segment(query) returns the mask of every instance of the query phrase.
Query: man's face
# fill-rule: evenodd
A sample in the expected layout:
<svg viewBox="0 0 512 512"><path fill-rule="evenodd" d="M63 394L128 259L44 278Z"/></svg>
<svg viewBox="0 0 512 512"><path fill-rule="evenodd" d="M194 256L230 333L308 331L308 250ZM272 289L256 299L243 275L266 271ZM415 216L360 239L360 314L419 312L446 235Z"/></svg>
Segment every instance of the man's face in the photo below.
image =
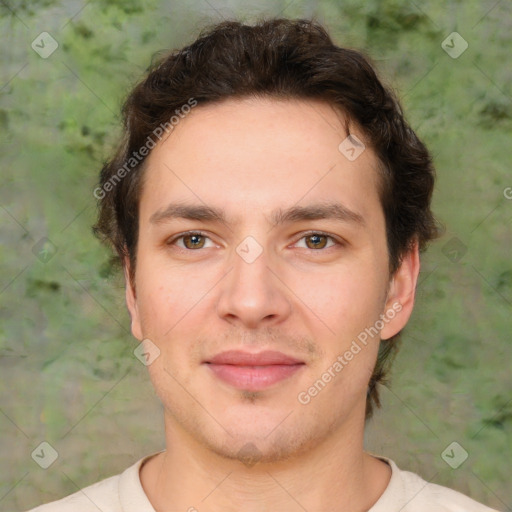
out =
<svg viewBox="0 0 512 512"><path fill-rule="evenodd" d="M148 157L143 191L141 196L135 291L129 286L126 293L135 337L152 341L161 353L149 367L151 379L164 406L168 432L227 457L244 459L241 454L253 450L262 461L275 461L304 451L332 436L362 428L367 386L377 356L379 336L369 337L357 353L352 342L396 303L396 286L390 286L384 216L378 194L377 161L369 147L352 162L338 147L347 136L339 117L331 107L321 102L246 99L196 107ZM232 349L254 355L266 351L278 351L302 364L291 365L278 359L253 368L240 364L211 364L216 356ZM225 221L170 216L170 205L206 207L223 212ZM338 204L339 216L309 219L303 214L277 219L274 212ZM409 314L403 311L385 324L386 337L392 336L404 326ZM335 364L352 346L354 355L340 370ZM309 390L330 369L316 393ZM180 237L187 230L196 233Z"/></svg>

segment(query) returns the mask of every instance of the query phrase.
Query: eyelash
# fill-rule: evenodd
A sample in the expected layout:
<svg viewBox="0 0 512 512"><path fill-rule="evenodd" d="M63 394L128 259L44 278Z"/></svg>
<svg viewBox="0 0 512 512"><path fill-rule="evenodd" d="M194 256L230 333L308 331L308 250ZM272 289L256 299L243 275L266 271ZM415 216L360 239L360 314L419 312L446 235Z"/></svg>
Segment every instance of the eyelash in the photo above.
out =
<svg viewBox="0 0 512 512"><path fill-rule="evenodd" d="M335 244L331 246L319 249L309 249L310 251L317 252L321 252L333 247L336 245L341 246L345 245L342 241L327 233L320 231L311 231L303 234L297 241L297 242L301 240L310 236L315 235L323 236L331 240ZM187 236L195 235L199 235L203 237L211 240L205 232L199 231L189 231L180 234L177 236L167 241L165 245L174 245L175 242ZM196 251L193 249L189 249L187 248L177 247L181 250L191 252Z"/></svg>

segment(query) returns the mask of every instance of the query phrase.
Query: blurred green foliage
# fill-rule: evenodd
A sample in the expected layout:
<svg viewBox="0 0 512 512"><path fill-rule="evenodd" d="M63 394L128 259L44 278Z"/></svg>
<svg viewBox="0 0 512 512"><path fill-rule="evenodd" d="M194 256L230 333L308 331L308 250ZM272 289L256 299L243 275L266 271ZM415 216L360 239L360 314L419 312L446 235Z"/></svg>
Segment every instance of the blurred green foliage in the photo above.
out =
<svg viewBox="0 0 512 512"><path fill-rule="evenodd" d="M327 25L338 44L363 49L372 57L385 81L396 87L412 126L432 150L439 173L433 208L446 226L446 235L424 254L415 313L403 336L402 348L395 363L391 388L383 390L383 409L369 425L366 442L370 450L394 458L399 465L462 491L501 510L512 506L509 478L512 441L511 358L512 250L512 203L503 193L512 183L509 150L512 131L511 3L490 1L413 2L400 0L263 2L257 8L234 2L166 2L155 0L38 1L0 2L0 21L5 48L1 56L0 113L2 177L0 184L1 245L0 364L2 375L0 426L4 463L1 470L0 509L21 510L75 491L74 482L81 487L118 472L139 457L164 446L160 410L142 366L133 356L135 345L124 306L123 283L109 264L109 254L93 237L90 229L96 214L93 194L98 172L120 133L119 108L129 88L144 74L155 52L189 43L206 23L233 16L251 21L261 14L294 17L316 16ZM46 472L35 465L29 454L44 439L59 451L59 460ZM457 471L448 467L439 455L455 439L471 456ZM455 30L467 40L470 47L455 60L441 48L442 41ZM43 60L30 45L45 30L60 44L51 56ZM45 264L32 249L45 236L57 249ZM445 246L455 236L467 251L458 261L451 261Z"/></svg>

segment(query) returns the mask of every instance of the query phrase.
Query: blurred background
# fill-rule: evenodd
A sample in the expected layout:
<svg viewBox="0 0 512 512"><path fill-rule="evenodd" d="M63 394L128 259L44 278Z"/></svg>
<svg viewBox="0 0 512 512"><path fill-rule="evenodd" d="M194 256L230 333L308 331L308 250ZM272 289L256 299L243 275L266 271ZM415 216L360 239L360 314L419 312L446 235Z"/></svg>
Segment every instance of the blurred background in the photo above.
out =
<svg viewBox="0 0 512 512"><path fill-rule="evenodd" d="M109 254L90 233L97 212L93 192L99 171L119 135L119 108L128 90L143 75L155 52L189 44L205 25L233 17L251 22L261 16L312 17L324 22L339 45L362 49L373 57L383 79L397 90L412 126L433 151L438 174L433 210L446 227L446 234L424 253L415 309L393 369L391 386L382 390L383 406L370 423L366 433L367 450L393 458L400 467L419 473L423 478L458 490L499 510L512 510L511 466L512 444L511 348L512 278L512 181L510 147L512 131L511 2L491 0L442 1L260 0L256 8L238 0L194 0L186 2L150 0L20 0L0 2L0 26L4 48L0 56L0 163L0 267L0 432L2 460L0 470L0 510L20 511L61 497L122 470L142 456L164 448L162 412L143 365L132 353L138 344L130 334L121 278L109 266Z"/></svg>

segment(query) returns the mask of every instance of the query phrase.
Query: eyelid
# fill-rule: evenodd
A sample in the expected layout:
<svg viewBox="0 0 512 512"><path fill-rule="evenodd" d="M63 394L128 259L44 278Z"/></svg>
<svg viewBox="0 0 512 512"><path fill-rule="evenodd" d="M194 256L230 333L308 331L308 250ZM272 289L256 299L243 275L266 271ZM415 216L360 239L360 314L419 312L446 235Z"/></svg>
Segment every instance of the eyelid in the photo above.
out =
<svg viewBox="0 0 512 512"><path fill-rule="evenodd" d="M166 240L165 244L168 245L174 245L176 241L186 236L193 235L199 235L203 236L203 237L213 241L209 235L205 232L200 230L191 230L189 231L183 232L175 235ZM182 249L184 250L192 252L194 250L188 249Z"/></svg>
<svg viewBox="0 0 512 512"><path fill-rule="evenodd" d="M296 243L306 237L313 235L317 235L324 236L334 242L334 245L323 249L309 249L310 251L315 252L321 252L333 247L335 245L342 246L347 243L341 238L330 233L319 230L311 230L306 232L301 233L299 238L293 243Z"/></svg>

